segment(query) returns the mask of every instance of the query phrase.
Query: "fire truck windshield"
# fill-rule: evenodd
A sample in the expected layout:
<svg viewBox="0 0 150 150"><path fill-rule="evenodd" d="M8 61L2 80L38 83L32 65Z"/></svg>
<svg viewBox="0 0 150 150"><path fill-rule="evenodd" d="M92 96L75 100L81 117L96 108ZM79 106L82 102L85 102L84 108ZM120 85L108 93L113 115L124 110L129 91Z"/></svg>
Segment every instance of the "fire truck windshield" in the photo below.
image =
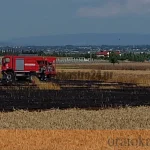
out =
<svg viewBox="0 0 150 150"><path fill-rule="evenodd" d="M9 63L10 62L10 58L4 58L3 61L3 63Z"/></svg>

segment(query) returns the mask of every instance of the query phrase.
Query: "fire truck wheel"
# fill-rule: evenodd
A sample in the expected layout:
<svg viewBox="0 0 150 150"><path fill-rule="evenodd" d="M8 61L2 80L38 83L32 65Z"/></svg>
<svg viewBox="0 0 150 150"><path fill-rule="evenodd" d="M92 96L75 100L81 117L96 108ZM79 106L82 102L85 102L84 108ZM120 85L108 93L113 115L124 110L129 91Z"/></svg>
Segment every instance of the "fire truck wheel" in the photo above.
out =
<svg viewBox="0 0 150 150"><path fill-rule="evenodd" d="M8 74L7 72L7 81L13 81L14 80L14 76L13 73L9 72Z"/></svg>

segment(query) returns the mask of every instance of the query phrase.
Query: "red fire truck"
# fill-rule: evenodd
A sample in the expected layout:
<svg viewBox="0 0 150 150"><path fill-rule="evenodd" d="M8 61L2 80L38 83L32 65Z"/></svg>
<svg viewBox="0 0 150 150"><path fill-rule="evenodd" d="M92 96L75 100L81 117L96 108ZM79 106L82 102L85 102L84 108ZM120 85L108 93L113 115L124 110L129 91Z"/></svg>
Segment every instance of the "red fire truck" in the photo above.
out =
<svg viewBox="0 0 150 150"><path fill-rule="evenodd" d="M51 78L55 76L56 74L56 58L54 57L33 56L11 56L7 55L9 56L4 56L2 59L2 65L1 69L2 75L2 79L8 82L12 82L21 78L31 79L32 76L35 75L41 80L46 80Z"/></svg>

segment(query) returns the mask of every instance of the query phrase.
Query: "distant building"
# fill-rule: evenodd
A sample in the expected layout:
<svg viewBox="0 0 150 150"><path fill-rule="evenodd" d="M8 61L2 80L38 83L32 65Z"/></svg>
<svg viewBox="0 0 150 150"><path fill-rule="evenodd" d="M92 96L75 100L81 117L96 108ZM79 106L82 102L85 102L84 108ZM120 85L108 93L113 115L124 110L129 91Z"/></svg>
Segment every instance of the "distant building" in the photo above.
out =
<svg viewBox="0 0 150 150"><path fill-rule="evenodd" d="M97 57L109 57L110 52L106 50L102 51L96 53Z"/></svg>
<svg viewBox="0 0 150 150"><path fill-rule="evenodd" d="M112 51L104 50L101 51L96 53L96 56L99 57L109 57L109 55L110 55ZM121 56L121 52L118 50L113 52L117 53L116 54Z"/></svg>

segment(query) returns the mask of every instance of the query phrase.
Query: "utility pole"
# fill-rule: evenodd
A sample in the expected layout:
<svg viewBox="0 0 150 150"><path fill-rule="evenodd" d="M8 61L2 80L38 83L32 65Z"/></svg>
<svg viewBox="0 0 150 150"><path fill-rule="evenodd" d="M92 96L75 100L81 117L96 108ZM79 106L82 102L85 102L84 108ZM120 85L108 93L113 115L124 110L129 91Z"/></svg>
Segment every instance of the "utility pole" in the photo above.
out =
<svg viewBox="0 0 150 150"><path fill-rule="evenodd" d="M90 49L90 62L92 59L92 53Z"/></svg>

